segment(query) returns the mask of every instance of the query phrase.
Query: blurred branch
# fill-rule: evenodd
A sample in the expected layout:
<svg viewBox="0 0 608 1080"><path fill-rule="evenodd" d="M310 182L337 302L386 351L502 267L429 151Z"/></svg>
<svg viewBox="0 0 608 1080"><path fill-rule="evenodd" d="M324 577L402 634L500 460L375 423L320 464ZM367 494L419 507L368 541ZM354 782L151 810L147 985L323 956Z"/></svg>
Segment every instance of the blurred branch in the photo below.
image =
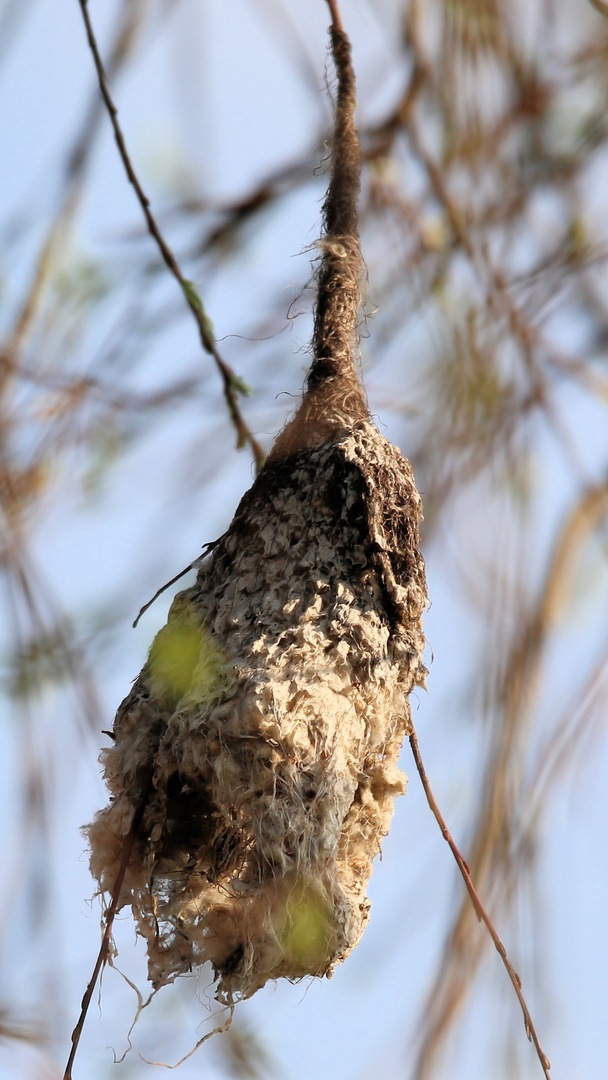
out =
<svg viewBox="0 0 608 1080"><path fill-rule="evenodd" d="M0 1040L14 1040L36 1044L44 1043L48 1038L48 1031L43 1023L33 1020L24 1018L15 1013L10 1006L0 1004Z"/></svg>
<svg viewBox="0 0 608 1080"><path fill-rule="evenodd" d="M245 1080L269 1080L269 1077L279 1075L276 1063L254 1030L244 1025L242 1018L239 1023L232 1026L218 1045L218 1049L229 1071L230 1075Z"/></svg>
<svg viewBox="0 0 608 1080"><path fill-rule="evenodd" d="M522 803L529 833L532 823L539 819L555 784L568 770L572 770L577 758L572 748L580 748L584 735L593 722L606 723L605 703L608 692L608 650L606 646L597 663L592 670L583 689L577 687L575 698L568 704L563 721L550 733L538 755L540 765L538 771L530 781ZM524 835L522 843L526 844Z"/></svg>
<svg viewBox="0 0 608 1080"><path fill-rule="evenodd" d="M9 52L22 21L30 12L36 0L6 0L0 14L0 67L9 53Z"/></svg>
<svg viewBox="0 0 608 1080"><path fill-rule="evenodd" d="M0 354L0 388L5 391L8 361L14 371L18 366L18 358L42 301L50 275L56 264L58 253L64 248L72 222L80 204L86 170L95 141L103 111L99 97L95 95L90 103L78 134L68 155L66 166L66 183L60 206L44 238L36 261L33 275L12 330ZM120 15L111 48L108 69L114 77L118 74L128 59L144 24L144 11L150 0L127 0L121 4Z"/></svg>
<svg viewBox="0 0 608 1080"><path fill-rule="evenodd" d="M483 796L478 814L470 862L470 871L479 888L490 887L493 894L499 896L501 910L505 916L511 895L504 887L505 866L509 871L516 845L513 839L515 824L513 813L515 778L522 770L521 737L532 713L541 675L541 666L549 633L561 613L567 596L574 561L583 543L608 513L608 486L608 482L585 490L564 520L555 543L535 608L527 618L517 622L508 659L502 673L493 673L492 681L496 688L498 716L494 728L494 742L485 771ZM465 900L461 905L446 942L429 1001L425 1033L415 1072L415 1080L427 1080L440 1045L469 992L482 955L482 943L471 939L471 909ZM466 978L461 968L465 955L467 962Z"/></svg>
<svg viewBox="0 0 608 1080"><path fill-rule="evenodd" d="M496 319L505 321L513 336L517 339L536 394L540 402L544 397L543 380L535 363L532 348L533 335L529 326L522 318L508 294L503 274L492 265L486 244L476 247L467 226L466 215L456 203L449 192L445 173L437 164L425 148L413 118L408 125L408 134L413 149L427 172L435 195L446 211L452 230L465 251L485 290L488 307Z"/></svg>

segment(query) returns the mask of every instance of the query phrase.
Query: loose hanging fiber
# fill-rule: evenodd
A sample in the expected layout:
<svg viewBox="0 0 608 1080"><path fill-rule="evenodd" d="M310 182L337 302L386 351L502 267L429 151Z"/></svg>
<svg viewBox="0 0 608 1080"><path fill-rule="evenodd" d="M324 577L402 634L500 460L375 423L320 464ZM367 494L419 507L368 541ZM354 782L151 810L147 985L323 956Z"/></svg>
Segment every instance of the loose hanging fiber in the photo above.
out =
<svg viewBox="0 0 608 1080"><path fill-rule="evenodd" d="M357 215L361 155L355 121L355 84L348 37L334 17L330 42L338 78L331 176L324 208L311 365L299 410L278 437L259 476L243 498L228 529L203 560L194 585L176 595L165 627L156 636L144 668L115 716L113 745L101 755L111 800L88 828L92 872L103 893L113 894L114 911L130 905L138 932L147 943L150 982L156 989L208 961L214 969L218 1000L227 1004L252 994L270 979L329 975L358 943L370 913L366 890L373 863L406 780L396 765L403 740L410 731L409 693L424 682L422 613L428 599L418 534L421 504L410 465L373 425L356 371L362 266Z"/></svg>

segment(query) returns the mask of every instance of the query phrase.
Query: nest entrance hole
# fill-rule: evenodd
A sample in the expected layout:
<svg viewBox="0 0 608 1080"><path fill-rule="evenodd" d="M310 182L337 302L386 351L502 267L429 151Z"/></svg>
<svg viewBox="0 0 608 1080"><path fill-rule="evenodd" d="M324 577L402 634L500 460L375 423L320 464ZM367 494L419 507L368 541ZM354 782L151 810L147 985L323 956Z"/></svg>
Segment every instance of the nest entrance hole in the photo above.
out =
<svg viewBox="0 0 608 1080"><path fill-rule="evenodd" d="M191 855L210 845L216 832L219 810L209 798L206 787L194 783L192 779L176 771L169 776L164 787L165 807L166 814L159 853L160 857L173 857L179 852L186 852Z"/></svg>

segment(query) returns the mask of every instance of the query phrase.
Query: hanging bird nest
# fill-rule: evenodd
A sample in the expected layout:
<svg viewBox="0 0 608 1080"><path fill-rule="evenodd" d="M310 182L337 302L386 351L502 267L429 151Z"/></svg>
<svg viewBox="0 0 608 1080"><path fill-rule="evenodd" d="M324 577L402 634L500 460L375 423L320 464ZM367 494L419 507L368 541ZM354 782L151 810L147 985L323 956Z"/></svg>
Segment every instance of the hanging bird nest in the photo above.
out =
<svg viewBox="0 0 608 1080"><path fill-rule="evenodd" d="M360 164L354 117L354 83L347 37L334 27L332 43L339 79L332 176L326 201L311 368L301 406L277 440L260 475L242 499L230 527L204 558L194 585L176 596L167 623L154 640L146 665L116 715L113 746L102 754L111 801L89 828L92 872L103 892L113 892L130 833L134 838L117 906L131 906L139 934L147 940L150 982L157 988L209 961L214 969L218 999L228 1004L254 993L270 979L328 975L358 943L370 913L366 887L398 796L407 782L396 762L410 723L408 696L415 685L424 685L422 614L427 597L417 533L422 509L410 465L372 424L355 368L361 273L356 210Z"/></svg>

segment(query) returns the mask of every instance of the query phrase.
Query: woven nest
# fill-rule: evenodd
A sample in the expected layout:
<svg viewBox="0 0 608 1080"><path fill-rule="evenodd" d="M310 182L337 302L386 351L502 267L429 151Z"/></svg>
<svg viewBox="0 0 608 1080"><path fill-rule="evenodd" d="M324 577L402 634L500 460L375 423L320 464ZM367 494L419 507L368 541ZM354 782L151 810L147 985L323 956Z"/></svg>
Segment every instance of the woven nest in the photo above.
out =
<svg viewBox="0 0 608 1080"><path fill-rule="evenodd" d="M410 465L372 424L355 368L362 267L357 228L360 152L354 119L355 87L348 38L333 26L332 48L339 80L331 179L325 204L311 371L300 408L277 440L265 467L242 501L229 528L203 561L195 585L176 596L167 623L154 640L146 665L116 716L113 746L102 755L111 801L89 828L92 871L102 891L112 894L120 885L117 907L131 906L139 933L147 940L150 982L157 988L209 961L214 966L218 999L228 1004L252 994L269 979L327 975L357 945L368 917L367 881L405 780L396 763L410 722L408 696L415 684L424 685L422 614L426 599L424 567L417 542L421 508Z"/></svg>
<svg viewBox="0 0 608 1080"><path fill-rule="evenodd" d="M199 571L195 585L176 596L166 626L157 634L145 667L116 715L114 745L102 754L112 801L90 826L91 868L103 891L111 891L127 835L138 807L145 806L120 898L120 906L131 904L138 931L147 941L150 980L156 988L210 960L219 981L217 998L226 1002L251 995L269 979L328 974L358 943L370 912L366 889L374 858L389 827L395 797L405 791L406 778L395 764L411 717L407 697L415 684L424 685L422 614L426 601L424 566L417 546L421 505L409 463L367 421L349 432L266 467L240 504L232 523Z"/></svg>

